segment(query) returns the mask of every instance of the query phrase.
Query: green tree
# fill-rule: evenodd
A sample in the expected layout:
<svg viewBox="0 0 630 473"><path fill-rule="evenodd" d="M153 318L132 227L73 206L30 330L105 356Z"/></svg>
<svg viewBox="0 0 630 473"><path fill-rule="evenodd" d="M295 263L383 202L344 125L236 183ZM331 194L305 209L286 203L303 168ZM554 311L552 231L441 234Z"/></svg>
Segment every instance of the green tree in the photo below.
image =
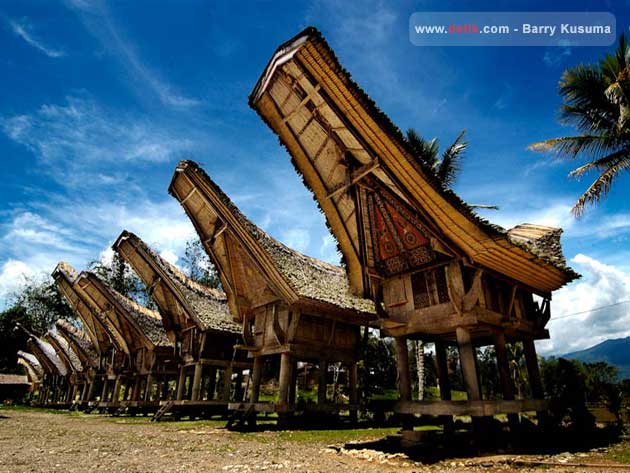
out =
<svg viewBox="0 0 630 473"><path fill-rule="evenodd" d="M23 331L16 328L18 323L28 329L32 329L34 324L32 319L23 306L14 306L0 313L0 372L7 373L21 372L17 363L17 352L20 350L27 350L26 344L28 337Z"/></svg>
<svg viewBox="0 0 630 473"><path fill-rule="evenodd" d="M220 281L216 269L210 260L200 240L193 238L187 242L184 256L182 260L184 270L190 278L199 283L212 288L220 288Z"/></svg>
<svg viewBox="0 0 630 473"><path fill-rule="evenodd" d="M608 193L613 183L622 171L630 171L630 49L622 33L615 54L608 54L597 64L579 65L565 71L559 83L559 93L564 100L560 113L562 123L574 126L580 134L546 140L530 145L530 149L543 152L550 152L554 155L568 160L587 159L587 163L580 166L570 172L569 176L578 179L592 172L598 173L597 177L579 198L572 209L575 216L582 216L586 206L595 204Z"/></svg>

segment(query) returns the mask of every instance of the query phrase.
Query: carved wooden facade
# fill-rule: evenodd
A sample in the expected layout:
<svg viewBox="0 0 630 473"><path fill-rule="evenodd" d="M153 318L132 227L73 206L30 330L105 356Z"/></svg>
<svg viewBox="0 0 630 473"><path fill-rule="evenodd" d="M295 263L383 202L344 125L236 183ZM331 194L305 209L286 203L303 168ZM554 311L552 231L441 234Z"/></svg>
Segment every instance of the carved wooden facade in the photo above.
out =
<svg viewBox="0 0 630 473"><path fill-rule="evenodd" d="M524 346L535 399L543 398L533 341L550 336L545 326L550 316L551 292L579 276L565 265L559 242L560 229L525 224L506 231L481 219L451 191L444 189L432 172L412 156L401 133L350 78L320 34L311 27L281 46L275 53L250 96L250 104L278 136L291 155L293 163L316 198L341 249L354 294L371 298L384 310L379 324L385 334L396 337L401 399L397 410L405 413L436 414L463 413L456 403L451 403L446 373L445 344L457 343L470 401L463 410L470 414L520 411L526 408L541 408L542 403L515 401L505 353L505 342L521 341ZM436 342L443 403L411 403L406 337ZM495 344L499 366L506 402L496 403L482 401L477 378L474 347Z"/></svg>
<svg viewBox="0 0 630 473"><path fill-rule="evenodd" d="M176 170L169 191L181 203L196 229L207 252L218 271L234 320L240 324L244 343L242 347L254 361L249 403L233 407L242 409L267 410L289 413L295 411L295 367L298 360L319 363L322 376L320 383L319 404L321 408L333 407L326 400L325 379L327 363L342 362L348 365L351 404L357 404L356 377L356 366L360 353L360 326L365 325L375 318L373 302L349 294L347 278L342 269L305 256L290 249L275 240L248 220L221 190L194 162L182 162ZM275 405L258 403L263 358L275 355L281 356L278 401Z"/></svg>
<svg viewBox="0 0 630 473"><path fill-rule="evenodd" d="M234 350L236 345L242 344L239 325L232 322L225 293L219 290L206 287L193 281L161 257L133 233L124 231L112 246L135 271L145 284L158 307L166 333L175 347L180 363L176 400L171 409L176 411L179 406L198 407L197 411L206 407L226 408L229 401L243 401L243 371L251 368L251 362L247 361L245 352Z"/></svg>

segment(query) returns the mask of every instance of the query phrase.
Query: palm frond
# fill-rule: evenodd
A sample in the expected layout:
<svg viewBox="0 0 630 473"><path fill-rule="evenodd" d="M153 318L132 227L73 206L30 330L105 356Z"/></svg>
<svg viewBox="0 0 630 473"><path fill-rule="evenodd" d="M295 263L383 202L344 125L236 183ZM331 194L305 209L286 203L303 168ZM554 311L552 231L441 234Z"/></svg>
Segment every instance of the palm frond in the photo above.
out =
<svg viewBox="0 0 630 473"><path fill-rule="evenodd" d="M433 169L437 161L439 146L437 139L435 139L428 141L424 138L412 128L407 131L406 136L407 142L414 155L414 158L422 162Z"/></svg>
<svg viewBox="0 0 630 473"><path fill-rule="evenodd" d="M613 165L609 167L595 180L578 200L572 210L572 213L579 219L583 214L587 205L592 205L597 203L608 193L613 182L620 172L624 170L630 170L630 160L626 159L621 159Z"/></svg>
<svg viewBox="0 0 630 473"><path fill-rule="evenodd" d="M611 137L607 135L592 135L588 134L575 136L554 138L531 144L528 149L534 151L551 153L559 157L570 159L574 159L579 155L585 153L589 153L597 156L617 149L623 141L621 141L615 137Z"/></svg>
<svg viewBox="0 0 630 473"><path fill-rule="evenodd" d="M623 149L616 152L592 161L575 169L569 173L569 177L576 178L578 179L586 173L592 170L598 169L602 171L617 164L620 161L626 159L626 160L630 159L630 150L626 149Z"/></svg>
<svg viewBox="0 0 630 473"><path fill-rule="evenodd" d="M463 139L467 130L463 130L447 150L443 153L442 158L435 166L438 179L448 188L454 184L456 177L461 168L461 161L469 143Z"/></svg>

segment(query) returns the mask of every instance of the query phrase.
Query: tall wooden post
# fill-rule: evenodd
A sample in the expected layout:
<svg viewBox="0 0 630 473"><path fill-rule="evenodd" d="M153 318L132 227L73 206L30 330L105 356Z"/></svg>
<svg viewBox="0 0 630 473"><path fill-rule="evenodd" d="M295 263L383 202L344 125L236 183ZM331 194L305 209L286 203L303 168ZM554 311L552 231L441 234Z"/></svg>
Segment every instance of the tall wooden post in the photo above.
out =
<svg viewBox="0 0 630 473"><path fill-rule="evenodd" d="M523 344L524 352L529 381L534 399L544 399L544 389L539 369L538 360L535 345L533 339L526 339L522 342ZM543 411L536 412L539 426L544 425L547 421L547 413Z"/></svg>
<svg viewBox="0 0 630 473"><path fill-rule="evenodd" d="M146 401L150 401L151 399L154 381L153 383L153 376L150 372L147 376L146 381L146 386L144 396L144 400Z"/></svg>
<svg viewBox="0 0 630 473"><path fill-rule="evenodd" d="M327 399L327 374L328 364L326 360L320 360L319 366L318 389L318 404L322 405L326 403Z"/></svg>
<svg viewBox="0 0 630 473"><path fill-rule="evenodd" d="M358 368L357 363L351 363L348 368L348 377L349 399L349 403L354 407L350 409L350 418L351 422L356 423L358 420L358 412L356 407L359 403L358 380Z"/></svg>
<svg viewBox="0 0 630 473"><path fill-rule="evenodd" d="M116 378L114 385L112 398L112 402L119 402L120 392L122 379L122 375L118 375Z"/></svg>
<svg viewBox="0 0 630 473"><path fill-rule="evenodd" d="M229 403L231 396L231 391L232 379L233 369L231 363L225 368L224 372L223 385L222 400Z"/></svg>
<svg viewBox="0 0 630 473"><path fill-rule="evenodd" d="M448 365L446 347L443 342L438 341L435 342L436 362L439 388L440 390L440 399L446 401L451 401L451 389L448 370ZM453 432L454 425L453 424L453 417L449 415L441 416L445 433L449 434Z"/></svg>
<svg viewBox="0 0 630 473"><path fill-rule="evenodd" d="M297 385L298 372L297 365L297 360L292 361L291 374L291 378L289 390L289 404L293 405L296 403Z"/></svg>
<svg viewBox="0 0 630 473"><path fill-rule="evenodd" d="M165 375L163 378L161 400L167 400L169 396L169 377Z"/></svg>
<svg viewBox="0 0 630 473"><path fill-rule="evenodd" d="M177 390L176 399L179 400L183 400L185 390L186 378L186 369L185 365L180 367L178 382L177 383Z"/></svg>
<svg viewBox="0 0 630 473"><path fill-rule="evenodd" d="M256 403L259 399L260 390L260 386L262 378L263 358L259 356L254 358L252 371L251 374L250 402Z"/></svg>
<svg viewBox="0 0 630 473"><path fill-rule="evenodd" d="M89 388L87 394L86 400L87 402L91 402L93 400L95 388L96 386L96 376L94 376L89 382Z"/></svg>
<svg viewBox="0 0 630 473"><path fill-rule="evenodd" d="M87 395L89 386L89 382L87 378L86 378L83 384L82 392L81 393L80 398L80 402L85 402L87 399Z"/></svg>
<svg viewBox="0 0 630 473"><path fill-rule="evenodd" d="M106 374L103 378L103 384L100 398L100 402L108 402L107 395L108 397L108 388L109 380Z"/></svg>
<svg viewBox="0 0 630 473"><path fill-rule="evenodd" d="M457 327L456 334L460 359L461 367L468 396L468 400L472 401L481 400L480 386L478 380L476 365L476 355L469 331L462 327Z"/></svg>
<svg viewBox="0 0 630 473"><path fill-rule="evenodd" d="M134 382L131 395L131 400L134 401L139 401L140 391L141 380L140 376L136 376L134 380Z"/></svg>
<svg viewBox="0 0 630 473"><path fill-rule="evenodd" d="M395 337L395 347L397 367L399 395L401 401L409 401L412 399L409 366L409 355L406 337ZM402 430L413 430L413 415L404 415L402 423Z"/></svg>
<svg viewBox="0 0 630 473"><path fill-rule="evenodd" d="M203 372L203 365L200 363L196 363L194 370L193 383L191 399L193 401L198 401L200 396L201 385Z"/></svg>
<svg viewBox="0 0 630 473"><path fill-rule="evenodd" d="M281 358L279 378L279 394L278 403L282 405L287 405L289 402L289 392L290 384L292 377L293 360L290 354L286 352L281 354Z"/></svg>
<svg viewBox="0 0 630 473"><path fill-rule="evenodd" d="M244 392L243 391L243 371L242 369L238 369L236 374L235 387L235 394L234 396L236 401L242 401L243 399Z"/></svg>
<svg viewBox="0 0 630 473"><path fill-rule="evenodd" d="M514 400L514 386L513 381L510 375L509 363L504 332L500 331L495 333L494 338L494 344L497 361L497 366L503 393L503 399L508 400ZM513 413L508 415L508 420L510 428L513 433L517 431L519 424L519 418L518 414Z"/></svg>
<svg viewBox="0 0 630 473"><path fill-rule="evenodd" d="M215 395L216 383L217 371L216 367L210 367L208 376L207 393L207 399L210 400L214 399Z"/></svg>
<svg viewBox="0 0 630 473"><path fill-rule="evenodd" d="M126 378L124 384L123 396L123 400L127 401L129 396L130 386L130 379L128 378Z"/></svg>

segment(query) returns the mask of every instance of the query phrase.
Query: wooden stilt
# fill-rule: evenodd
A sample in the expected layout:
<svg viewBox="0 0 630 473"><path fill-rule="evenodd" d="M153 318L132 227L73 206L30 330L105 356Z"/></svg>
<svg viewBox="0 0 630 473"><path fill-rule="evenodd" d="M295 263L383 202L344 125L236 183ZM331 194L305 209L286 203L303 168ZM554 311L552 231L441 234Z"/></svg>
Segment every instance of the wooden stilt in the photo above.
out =
<svg viewBox="0 0 630 473"><path fill-rule="evenodd" d="M234 396L236 401L242 401L243 399L243 370L238 369L235 382L235 394Z"/></svg>
<svg viewBox="0 0 630 473"><path fill-rule="evenodd" d="M290 354L285 352L281 354L281 358L279 378L279 391L278 404L283 405L287 405L289 402L289 394L290 384L292 377L293 360Z"/></svg>
<svg viewBox="0 0 630 473"><path fill-rule="evenodd" d="M289 404L293 405L296 403L297 385L298 370L297 369L297 360L292 361L291 374L291 378L289 390Z"/></svg>
<svg viewBox="0 0 630 473"><path fill-rule="evenodd" d="M462 372L468 396L468 400L481 400L481 395L478 379L476 365L476 355L469 331L462 327L457 327L456 334Z"/></svg>
<svg viewBox="0 0 630 473"><path fill-rule="evenodd" d="M107 402L109 380L108 380L107 376L104 376L103 381L102 389L100 399L101 402Z"/></svg>
<svg viewBox="0 0 630 473"><path fill-rule="evenodd" d="M194 373L192 391L191 400L198 401L200 397L201 384L202 380L203 372L203 366L201 363L197 363L194 369Z"/></svg>
<svg viewBox="0 0 630 473"><path fill-rule="evenodd" d="M438 380L441 400L450 401L451 399L451 389L448 371L448 367L446 347L443 343L439 341L435 343L436 360ZM445 433L453 433L453 416L443 416L441 417L443 424Z"/></svg>
<svg viewBox="0 0 630 473"><path fill-rule="evenodd" d="M231 363L224 369L223 385L222 400L226 401L230 401L231 397L232 377L233 371Z"/></svg>
<svg viewBox="0 0 630 473"><path fill-rule="evenodd" d="M358 367L356 363L353 363L348 366L349 403L354 406L358 405L359 401L358 380ZM356 408L352 408L350 411L350 418L351 422L356 423L358 420L358 412Z"/></svg>
<svg viewBox="0 0 630 473"><path fill-rule="evenodd" d="M524 352L529 381L532 393L533 399L544 399L544 389L540 373L535 345L533 340L529 339L525 339L522 343L523 343ZM543 411L538 411L537 416L539 425L543 426L547 421L547 413Z"/></svg>
<svg viewBox="0 0 630 473"><path fill-rule="evenodd" d="M137 401L139 400L140 392L141 379L139 376L135 376L133 388L132 387L131 400L133 401Z"/></svg>
<svg viewBox="0 0 630 473"><path fill-rule="evenodd" d="M123 400L128 400L130 388L130 382L129 378L126 378L124 384L123 396Z"/></svg>
<svg viewBox="0 0 630 473"><path fill-rule="evenodd" d="M153 384L154 384L153 376L152 374L148 374L146 380L146 386L144 396L144 400L146 401L150 401L152 397Z"/></svg>
<svg viewBox="0 0 630 473"><path fill-rule="evenodd" d="M169 397L169 378L166 376L163 377L162 391L161 396L161 400L167 400Z"/></svg>
<svg viewBox="0 0 630 473"><path fill-rule="evenodd" d="M503 332L497 332L494 336L494 344L497 361L497 366L503 394L503 399L508 400L515 400L513 382L510 375L509 363L506 346L505 336ZM514 433L518 430L519 424L519 418L518 414L508 414L508 421L510 426L510 430Z"/></svg>
<svg viewBox="0 0 630 473"><path fill-rule="evenodd" d="M112 402L117 402L119 401L122 378L123 377L119 374L116 378L114 385L112 397Z"/></svg>
<svg viewBox="0 0 630 473"><path fill-rule="evenodd" d="M87 395L85 401L90 402L93 400L95 388L96 386L96 377L93 377L89 382L89 387Z"/></svg>
<svg viewBox="0 0 630 473"><path fill-rule="evenodd" d="M185 365L180 367L178 382L177 380L177 390L176 399L179 400L183 400L185 388L186 380L186 369Z"/></svg>
<svg viewBox="0 0 630 473"><path fill-rule="evenodd" d="M87 398L88 389L89 387L89 383L87 379L86 379L83 385L81 393L80 400L81 402L85 402Z"/></svg>
<svg viewBox="0 0 630 473"><path fill-rule="evenodd" d="M327 374L328 364L326 360L320 360L319 367L318 392L318 404L325 404L327 401Z"/></svg>
<svg viewBox="0 0 630 473"><path fill-rule="evenodd" d="M253 366L251 374L251 383L250 398L250 402L258 402L259 398L260 390L260 386L262 378L263 358L261 357L254 358Z"/></svg>
<svg viewBox="0 0 630 473"><path fill-rule="evenodd" d="M395 337L395 346L397 365L399 395L401 401L411 401L411 388L409 368L409 356L406 337ZM403 418L402 430L413 430L413 416L405 415Z"/></svg>
<svg viewBox="0 0 630 473"><path fill-rule="evenodd" d="M216 381L217 369L214 367L210 367L208 376L207 397L208 400L211 400L215 398Z"/></svg>

